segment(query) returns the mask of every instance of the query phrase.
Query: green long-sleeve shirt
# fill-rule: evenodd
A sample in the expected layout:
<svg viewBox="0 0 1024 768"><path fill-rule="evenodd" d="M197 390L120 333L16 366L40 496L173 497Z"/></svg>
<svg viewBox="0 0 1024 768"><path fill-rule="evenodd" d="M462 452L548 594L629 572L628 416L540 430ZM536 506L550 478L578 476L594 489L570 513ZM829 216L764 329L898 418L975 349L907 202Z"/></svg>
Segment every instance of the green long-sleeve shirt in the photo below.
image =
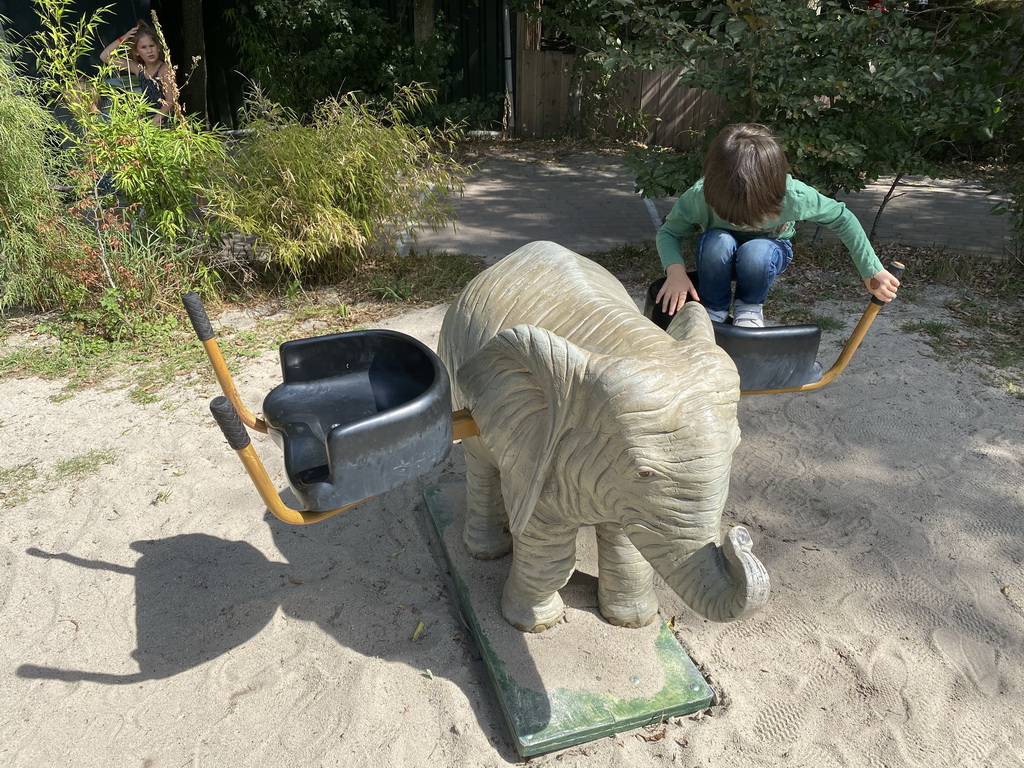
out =
<svg viewBox="0 0 1024 768"><path fill-rule="evenodd" d="M697 232L717 228L740 233L747 236L789 239L793 236L797 221L810 221L826 227L835 233L846 246L861 277L866 279L881 271L883 267L858 220L842 203L825 196L810 186L787 175L786 192L783 199L781 215L775 220L765 222L763 226L755 228L739 228L721 219L705 201L703 193L703 178L679 197L656 236L656 245L663 267L673 264L683 264L682 244Z"/></svg>

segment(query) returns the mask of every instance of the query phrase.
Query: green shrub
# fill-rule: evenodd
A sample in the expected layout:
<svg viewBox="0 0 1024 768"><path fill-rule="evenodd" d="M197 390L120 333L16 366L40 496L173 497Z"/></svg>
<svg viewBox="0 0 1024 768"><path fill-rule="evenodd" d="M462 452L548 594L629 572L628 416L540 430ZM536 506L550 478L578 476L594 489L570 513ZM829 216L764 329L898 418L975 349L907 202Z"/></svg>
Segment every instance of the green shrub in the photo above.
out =
<svg viewBox="0 0 1024 768"><path fill-rule="evenodd" d="M255 94L246 112L247 134L230 155L222 178L210 189L209 214L227 230L254 237L256 252L273 266L297 278L330 281L348 277L374 253L394 252L397 239L414 224L436 228L452 217L446 194L462 188L458 164L450 157L456 135L451 129L435 130L410 125L405 118L431 97L420 87L402 88L387 105L375 105L351 94L319 104L308 124L299 124L294 115Z"/></svg>
<svg viewBox="0 0 1024 768"><path fill-rule="evenodd" d="M623 161L627 168L635 174L635 188L648 198L671 197L681 194L694 180L700 177L703 158L702 153L692 152L678 152L662 148L629 148Z"/></svg>
<svg viewBox="0 0 1024 768"><path fill-rule="evenodd" d="M51 224L59 216L60 200L52 182L54 176L52 140L58 128L54 116L40 104L35 83L14 63L17 52L12 46L0 42L0 311L16 304L45 310L56 306L67 282L52 270L52 260L64 247Z"/></svg>
<svg viewBox="0 0 1024 768"><path fill-rule="evenodd" d="M202 246L206 242L205 223L198 213L202 192L214 167L224 161L226 142L221 135L187 119L179 110L162 126L152 124L153 110L140 94L111 85L111 66L84 75L78 68L79 61L98 46L97 31L108 8L70 22L70 0L35 0L43 29L31 41L40 79L0 77L0 127L16 139L3 142L0 176L12 176L3 185L7 208L18 209L20 224L7 235L13 257L4 260L1 307L16 303L59 309L85 331L109 339L135 335L165 321L167 307L183 289L209 288L217 279L203 263ZM60 179L61 199L53 190L52 178ZM4 57L0 67L12 68Z"/></svg>
<svg viewBox="0 0 1024 768"><path fill-rule="evenodd" d="M186 117L177 104L176 92L166 95L173 105L172 115L161 125L152 124L153 109L142 94L110 84L115 69L108 65L87 76L77 70L78 61L88 51L98 46L97 28L109 9L102 9L71 26L66 21L70 0L37 0L43 29L35 38L35 51L42 78L42 87L50 98L50 106L68 113L72 120L61 124L61 138L66 162L76 171L69 177L79 197L89 197L97 209L116 200L122 205L134 208L141 223L170 240L202 226L196 215L198 201L213 166L226 152L223 136ZM174 66L167 54L167 65L173 82ZM157 35L163 40L159 24L154 17Z"/></svg>
<svg viewBox="0 0 1024 768"><path fill-rule="evenodd" d="M505 99L502 93L493 93L486 97L464 98L446 102L433 102L423 105L418 112L410 116L410 120L416 124L437 127L453 124L457 125L467 131L503 131Z"/></svg>
<svg viewBox="0 0 1024 768"><path fill-rule="evenodd" d="M137 210L139 224L157 233L167 242L186 235L204 240L204 222L199 216L199 204L214 168L226 155L226 143L223 136L186 117L169 120L166 125L154 125L151 119L152 110L137 93L110 89L105 95L108 105L106 115L94 118L82 133L79 151L83 154L86 167L92 167L107 181L120 202ZM83 194L96 194L91 190L83 190Z"/></svg>

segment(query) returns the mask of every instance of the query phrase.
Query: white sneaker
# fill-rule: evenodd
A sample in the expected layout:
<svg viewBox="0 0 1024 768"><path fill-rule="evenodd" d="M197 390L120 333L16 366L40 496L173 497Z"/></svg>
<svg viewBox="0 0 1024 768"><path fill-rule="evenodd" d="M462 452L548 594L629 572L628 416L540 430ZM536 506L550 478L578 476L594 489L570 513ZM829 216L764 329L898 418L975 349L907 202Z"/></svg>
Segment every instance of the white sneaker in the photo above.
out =
<svg viewBox="0 0 1024 768"><path fill-rule="evenodd" d="M712 322L723 323L727 320L728 314L728 310L716 310L706 309L707 313Z"/></svg>
<svg viewBox="0 0 1024 768"><path fill-rule="evenodd" d="M759 304L747 304L740 302L735 302L734 307L734 314L733 325L737 327L754 328L762 328L765 324L763 314L763 305Z"/></svg>

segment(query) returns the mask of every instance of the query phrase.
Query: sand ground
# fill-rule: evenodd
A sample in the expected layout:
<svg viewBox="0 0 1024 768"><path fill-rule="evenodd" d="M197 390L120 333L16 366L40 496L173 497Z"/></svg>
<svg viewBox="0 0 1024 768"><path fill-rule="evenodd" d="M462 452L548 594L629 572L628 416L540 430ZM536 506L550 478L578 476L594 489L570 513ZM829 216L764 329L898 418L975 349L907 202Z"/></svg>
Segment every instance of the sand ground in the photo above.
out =
<svg viewBox="0 0 1024 768"><path fill-rule="evenodd" d="M198 381L166 389L153 404L135 405L122 387L103 386L62 396L62 383L28 378L3 381L3 468L29 468L4 488L1 546L0 766L500 766L519 763L481 659L459 615L458 601L424 508L423 487L462 477L460 448L432 473L315 527L289 527L271 518L209 417L210 383ZM899 330L909 320L951 322L942 288L921 288L916 299L882 312L850 367L836 382L814 393L743 398L739 414L744 439L736 454L724 525L744 523L773 579L768 608L740 623L721 625L703 621L663 589L662 614L721 695L709 711L535 758L530 765L605 766L1024 766L1024 402L988 382L981 364L937 359L921 337ZM254 409L279 378L276 351L269 350L235 373L243 397ZM389 324L434 344L443 306L389 320ZM100 466L81 477L58 476L58 464L93 451ZM276 447L257 436L257 447L279 488L286 486ZM853 325L863 305L837 302L821 309ZM845 334L828 332L820 356L831 360Z"/></svg>

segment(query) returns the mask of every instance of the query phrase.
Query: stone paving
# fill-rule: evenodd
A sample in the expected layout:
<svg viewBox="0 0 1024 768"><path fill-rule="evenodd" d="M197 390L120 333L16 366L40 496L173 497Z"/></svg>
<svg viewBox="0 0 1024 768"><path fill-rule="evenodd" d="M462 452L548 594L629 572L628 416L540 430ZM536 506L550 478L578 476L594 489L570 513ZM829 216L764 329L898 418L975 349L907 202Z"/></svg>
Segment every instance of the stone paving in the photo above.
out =
<svg viewBox="0 0 1024 768"><path fill-rule="evenodd" d="M653 239L661 218L669 212L674 199L646 200L634 191L633 177L617 155L579 154L553 159L527 155L522 158L498 157L482 160L476 172L467 179L464 196L455 201L457 220L455 226L420 234L415 248L470 253L492 262L533 240L552 240L582 254ZM988 194L988 189L978 182L916 178L904 182L881 216L876 241L937 248L953 253L999 259L1013 252L1009 217L989 214L1000 198ZM888 185L884 179L861 192L842 197L868 232Z"/></svg>

